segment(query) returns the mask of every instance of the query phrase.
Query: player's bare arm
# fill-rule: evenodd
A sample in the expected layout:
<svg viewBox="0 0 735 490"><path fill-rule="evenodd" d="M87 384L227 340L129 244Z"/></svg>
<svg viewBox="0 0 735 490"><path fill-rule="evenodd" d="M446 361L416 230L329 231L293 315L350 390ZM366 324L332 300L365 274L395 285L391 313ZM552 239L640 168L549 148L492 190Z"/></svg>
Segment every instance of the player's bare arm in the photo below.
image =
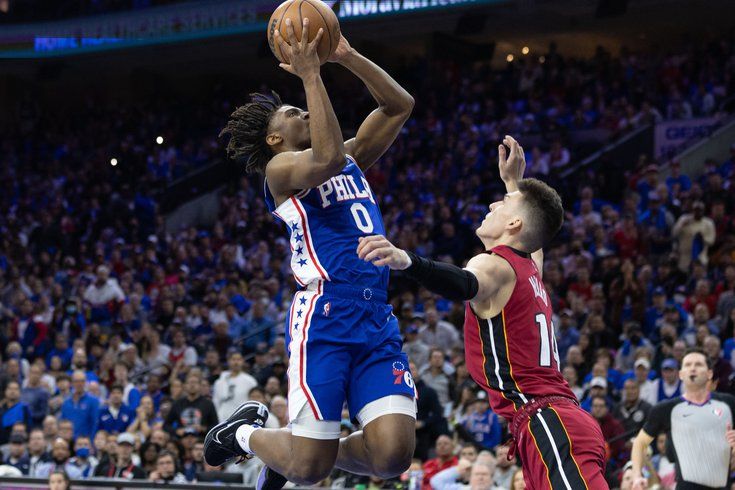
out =
<svg viewBox="0 0 735 490"><path fill-rule="evenodd" d="M305 91L310 121L309 130L311 138L312 148L301 151L285 151L274 156L265 171L269 186L278 203L299 190L315 187L341 171L345 164L345 148L340 126L320 75L320 63L316 48L324 33L321 29L312 42L307 42L309 25L308 18L304 18L301 40L297 40L290 19L287 20L288 43L276 30L275 37L280 46L281 51L288 59L288 63L281 63L279 67L301 78Z"/></svg>
<svg viewBox="0 0 735 490"><path fill-rule="evenodd" d="M328 61L339 63L348 69L362 80L379 106L368 115L357 131L356 137L345 142L345 151L354 157L360 168L364 171L377 161L391 145L398 135L403 125L410 115L414 105L414 98L384 70L352 48L347 40L342 36L338 47Z"/></svg>
<svg viewBox="0 0 735 490"><path fill-rule="evenodd" d="M515 281L515 274L511 266L502 258L484 253L472 258L464 269L451 264L430 260L398 248L380 234L359 239L357 253L360 258L377 266L387 266L394 270L405 270L409 276L431 291L451 300L471 301L475 311L483 316L496 314L507 300L507 291L512 291Z"/></svg>
<svg viewBox="0 0 735 490"><path fill-rule="evenodd" d="M504 137L503 144L499 144L498 151L499 174L506 187L506 193L518 192L519 188L517 183L522 180L525 172L526 166L525 156L523 148L513 137L507 135ZM541 277L543 277L543 248L531 253L531 258L535 262ZM506 146L510 148L510 152L507 151Z"/></svg>

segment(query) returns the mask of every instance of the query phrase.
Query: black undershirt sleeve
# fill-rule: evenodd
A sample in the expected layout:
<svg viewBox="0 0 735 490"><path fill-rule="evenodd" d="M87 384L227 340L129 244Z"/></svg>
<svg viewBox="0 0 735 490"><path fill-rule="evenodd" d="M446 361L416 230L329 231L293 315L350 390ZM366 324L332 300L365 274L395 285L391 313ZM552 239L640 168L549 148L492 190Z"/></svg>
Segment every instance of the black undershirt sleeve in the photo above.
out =
<svg viewBox="0 0 735 490"><path fill-rule="evenodd" d="M407 252L413 264L403 272L409 277L415 280L431 291L450 300L461 301L471 300L478 294L479 284L475 275L466 270L450 264L431 260L419 256L407 250Z"/></svg>

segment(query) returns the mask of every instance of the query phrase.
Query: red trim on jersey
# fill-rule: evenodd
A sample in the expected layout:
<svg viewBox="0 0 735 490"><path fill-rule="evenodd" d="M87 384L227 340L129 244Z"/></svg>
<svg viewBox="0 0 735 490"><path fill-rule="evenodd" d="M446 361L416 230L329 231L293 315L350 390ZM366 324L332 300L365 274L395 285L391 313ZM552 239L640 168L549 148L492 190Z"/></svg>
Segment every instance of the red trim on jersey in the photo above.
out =
<svg viewBox="0 0 735 490"><path fill-rule="evenodd" d="M302 339L300 347L300 360L299 379L301 387L313 412L316 419L321 420L315 402L311 397L306 384L306 372L305 349L305 344L307 339L309 322L313 307L317 298L321 296L322 286L321 282L319 282L317 288L317 293L312 297L308 312L307 313L302 331Z"/></svg>
<svg viewBox="0 0 735 490"><path fill-rule="evenodd" d="M302 220L304 230L304 239L307 249L316 269L324 280L328 280L326 274L323 270L319 265L317 261L309 239L308 225L307 220L305 214L302 210L300 204L297 199L293 196L289 199L291 199L300 216Z"/></svg>

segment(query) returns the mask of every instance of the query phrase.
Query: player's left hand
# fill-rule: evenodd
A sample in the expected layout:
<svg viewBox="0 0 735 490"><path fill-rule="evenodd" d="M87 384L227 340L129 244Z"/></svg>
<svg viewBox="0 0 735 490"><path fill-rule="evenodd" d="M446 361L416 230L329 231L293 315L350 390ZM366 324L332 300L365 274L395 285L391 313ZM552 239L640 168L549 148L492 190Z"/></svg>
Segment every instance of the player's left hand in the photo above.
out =
<svg viewBox="0 0 735 490"><path fill-rule="evenodd" d="M327 62L339 63L353 51L351 46L347 40L344 35L340 35L340 39L337 47L333 54L328 58Z"/></svg>
<svg viewBox="0 0 735 490"><path fill-rule="evenodd" d="M732 426L729 422L727 425L726 434L726 438L728 443L732 449L735 449L735 430L732 429Z"/></svg>
<svg viewBox="0 0 735 490"><path fill-rule="evenodd" d="M410 259L405 251L396 247L382 235L372 235L374 236L359 237L359 242L357 250L358 257L367 262L371 262L376 266L387 266L394 270L403 270L407 268L411 265Z"/></svg>
<svg viewBox="0 0 735 490"><path fill-rule="evenodd" d="M507 134L503 140L503 144L499 145L498 149L499 159L499 170L501 179L506 183L511 182L517 182L523 179L523 175L526 167L525 155L522 146L512 137ZM510 150L510 154L507 153L506 145Z"/></svg>

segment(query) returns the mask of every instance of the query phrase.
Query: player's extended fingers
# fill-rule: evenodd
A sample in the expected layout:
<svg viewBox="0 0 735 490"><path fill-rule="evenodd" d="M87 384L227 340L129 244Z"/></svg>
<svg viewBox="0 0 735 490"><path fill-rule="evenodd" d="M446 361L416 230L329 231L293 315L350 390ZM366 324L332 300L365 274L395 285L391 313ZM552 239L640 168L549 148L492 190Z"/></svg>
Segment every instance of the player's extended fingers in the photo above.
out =
<svg viewBox="0 0 735 490"><path fill-rule="evenodd" d="M324 32L323 28L320 28L317 33L313 40L308 45L311 50L316 50L320 42L320 41L324 34Z"/></svg>
<svg viewBox="0 0 735 490"><path fill-rule="evenodd" d="M373 235L366 237L360 237L357 251L360 258L364 258L365 254L366 254L378 246L379 242L385 238L380 235Z"/></svg>
<svg viewBox="0 0 735 490"><path fill-rule="evenodd" d="M386 241L381 241L377 240L366 243L358 253L358 257L359 257L366 261L370 260L368 257L371 253L386 246L387 245L391 245Z"/></svg>
<svg viewBox="0 0 735 490"><path fill-rule="evenodd" d="M302 23L302 27L300 44L303 51L307 46L309 44L308 40L309 36L309 17L304 17Z"/></svg>
<svg viewBox="0 0 735 490"><path fill-rule="evenodd" d="M393 248L387 246L383 246L375 249L368 253L364 258L364 261L371 262L377 259L382 259L390 257Z"/></svg>
<svg viewBox="0 0 735 490"><path fill-rule="evenodd" d="M293 24L290 18L286 18L286 28L288 41L292 49L296 49L299 44L295 36L295 32L293 26Z"/></svg>
<svg viewBox="0 0 735 490"><path fill-rule="evenodd" d="M500 144L498 148L499 161L499 165L501 165L502 166L506 164L507 156L507 151L505 146L506 145Z"/></svg>
<svg viewBox="0 0 735 490"><path fill-rule="evenodd" d="M295 74L290 64L285 63L281 63L280 62L279 67L292 74Z"/></svg>

